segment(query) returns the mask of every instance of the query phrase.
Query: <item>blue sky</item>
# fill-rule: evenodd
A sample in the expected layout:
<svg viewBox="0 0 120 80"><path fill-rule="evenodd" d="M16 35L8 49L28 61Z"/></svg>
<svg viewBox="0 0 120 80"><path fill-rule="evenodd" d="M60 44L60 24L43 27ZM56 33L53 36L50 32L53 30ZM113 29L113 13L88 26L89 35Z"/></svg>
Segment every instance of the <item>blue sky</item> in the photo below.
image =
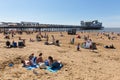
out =
<svg viewBox="0 0 120 80"><path fill-rule="evenodd" d="M36 22L48 24L63 24L80 25L80 21L83 20L85 21L98 20L103 23L103 26L108 27L120 27L120 0L0 0L0 22L4 21L9 22L19 22L21 21Z"/></svg>

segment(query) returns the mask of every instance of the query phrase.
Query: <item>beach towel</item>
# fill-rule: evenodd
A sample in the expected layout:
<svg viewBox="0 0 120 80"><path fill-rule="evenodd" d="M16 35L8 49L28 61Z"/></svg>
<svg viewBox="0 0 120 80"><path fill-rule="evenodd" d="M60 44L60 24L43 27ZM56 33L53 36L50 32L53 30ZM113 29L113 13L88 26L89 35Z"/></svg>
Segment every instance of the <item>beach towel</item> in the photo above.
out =
<svg viewBox="0 0 120 80"><path fill-rule="evenodd" d="M48 66L47 66L46 70L50 71L50 72L54 73L61 69L63 66L61 63L59 67L50 68L52 67Z"/></svg>
<svg viewBox="0 0 120 80"><path fill-rule="evenodd" d="M39 67L39 65L31 65L33 66L29 66L25 67L27 70L31 70Z"/></svg>
<svg viewBox="0 0 120 80"><path fill-rule="evenodd" d="M33 57L31 61L32 63L32 65L30 66L25 67L28 69L26 70L31 70L39 67L38 63L37 65L36 62L37 57Z"/></svg>

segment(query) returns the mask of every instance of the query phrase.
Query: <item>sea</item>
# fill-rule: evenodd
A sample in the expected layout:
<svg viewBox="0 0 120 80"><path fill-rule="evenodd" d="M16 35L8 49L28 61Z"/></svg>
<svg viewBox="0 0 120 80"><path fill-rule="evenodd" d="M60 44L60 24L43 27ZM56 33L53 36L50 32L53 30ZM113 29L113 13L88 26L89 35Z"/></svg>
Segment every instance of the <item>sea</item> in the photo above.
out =
<svg viewBox="0 0 120 80"><path fill-rule="evenodd" d="M102 30L98 30L101 32L115 32L120 33L120 28L105 28Z"/></svg>
<svg viewBox="0 0 120 80"><path fill-rule="evenodd" d="M83 31L87 32L85 31L90 32L88 31L93 32L111 32L120 33L120 28L105 28L101 30L85 30ZM80 31L82 31L81 29Z"/></svg>

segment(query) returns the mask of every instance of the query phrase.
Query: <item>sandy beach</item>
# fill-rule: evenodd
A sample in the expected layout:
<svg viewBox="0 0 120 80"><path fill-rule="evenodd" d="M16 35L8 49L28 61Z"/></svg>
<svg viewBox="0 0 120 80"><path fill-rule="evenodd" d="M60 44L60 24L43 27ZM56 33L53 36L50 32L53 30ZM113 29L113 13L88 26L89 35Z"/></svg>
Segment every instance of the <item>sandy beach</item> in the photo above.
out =
<svg viewBox="0 0 120 80"><path fill-rule="evenodd" d="M38 42L36 40L36 34L38 33L28 34L24 33L21 35L18 34L14 35L14 38L11 38L11 35L9 40L12 41L18 41L19 36L20 37L23 39L25 39L26 47L22 48L7 48L5 47L5 43L7 40L8 39L4 39L4 37L2 33L0 35L0 80L120 80L120 55L120 46L119 44L120 40L120 36L116 36L118 35L115 33L114 34L110 33L105 33L108 34L111 36L114 36L113 40L111 39L107 39L109 38L102 34L104 33L91 32L87 32L81 33L82 32L77 32L81 37L80 39L75 37L77 37L77 35L68 35L67 32L65 32L61 33L65 36L60 37L60 32L46 32L48 34L49 38L49 42L53 41L51 35L54 35L55 39L60 41L60 46L50 45L45 45L44 43L46 39L42 38L42 41ZM54 73L48 71L43 69L38 69L40 68L33 69L39 74L37 75L32 72L34 71L32 70L26 70L28 69L22 67L22 63L20 61L21 57L22 58L27 60L29 55L34 52L35 56L38 56L41 51L43 54L43 59L45 60L49 57L47 56L51 56L56 59L61 61L63 64L63 66L58 72ZM84 38L83 40L84 35L87 36L89 35L89 38L93 40L92 41L96 43L97 50L91 51L93 50L88 49L80 48L80 51L78 51L77 52L76 47L79 42L80 44L84 42ZM106 45L110 45L112 44L114 45L116 49L107 49L103 47ZM70 44L70 39L74 37L75 38L75 42L74 44ZM12 62L15 64L11 67L8 66L10 62ZM36 41L33 42L30 42L29 40L31 38ZM46 34L43 32L42 31L42 35Z"/></svg>

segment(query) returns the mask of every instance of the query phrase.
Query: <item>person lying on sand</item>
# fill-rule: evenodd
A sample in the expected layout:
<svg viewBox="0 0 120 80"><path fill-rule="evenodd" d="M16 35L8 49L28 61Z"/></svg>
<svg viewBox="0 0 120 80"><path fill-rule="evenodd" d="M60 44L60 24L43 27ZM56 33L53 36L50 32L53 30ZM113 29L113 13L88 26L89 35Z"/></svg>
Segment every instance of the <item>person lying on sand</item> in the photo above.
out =
<svg viewBox="0 0 120 80"><path fill-rule="evenodd" d="M30 61L28 60L21 60L21 62L23 65L23 67L26 67L31 65Z"/></svg>
<svg viewBox="0 0 120 80"><path fill-rule="evenodd" d="M107 46L109 45L104 46L104 48L111 49L115 49L114 45L113 44L111 45Z"/></svg>

